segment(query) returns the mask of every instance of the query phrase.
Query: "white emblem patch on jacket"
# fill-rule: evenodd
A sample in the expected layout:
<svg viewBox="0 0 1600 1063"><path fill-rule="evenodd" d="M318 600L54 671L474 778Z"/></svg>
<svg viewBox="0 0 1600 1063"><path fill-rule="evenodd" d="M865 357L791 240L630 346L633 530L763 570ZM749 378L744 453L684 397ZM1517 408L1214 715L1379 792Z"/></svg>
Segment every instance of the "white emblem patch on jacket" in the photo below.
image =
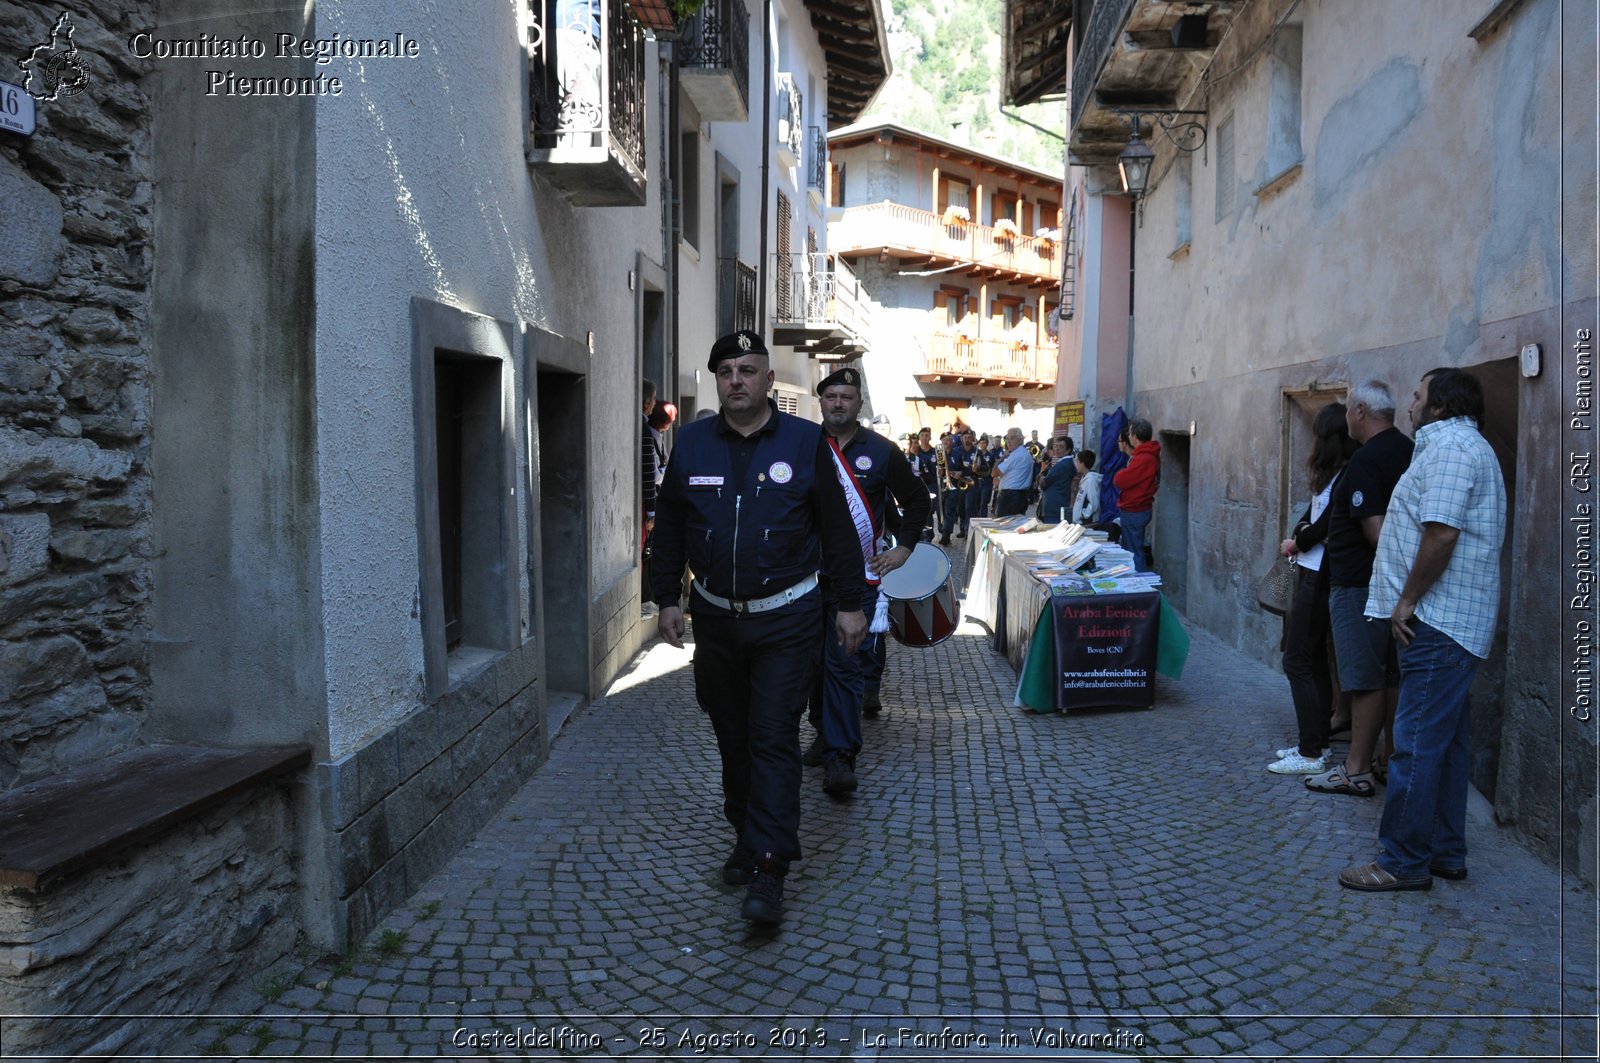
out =
<svg viewBox="0 0 1600 1063"><path fill-rule="evenodd" d="M770 478L777 483L787 483L792 479L793 471L790 465L785 462L779 461L772 464L768 470Z"/></svg>

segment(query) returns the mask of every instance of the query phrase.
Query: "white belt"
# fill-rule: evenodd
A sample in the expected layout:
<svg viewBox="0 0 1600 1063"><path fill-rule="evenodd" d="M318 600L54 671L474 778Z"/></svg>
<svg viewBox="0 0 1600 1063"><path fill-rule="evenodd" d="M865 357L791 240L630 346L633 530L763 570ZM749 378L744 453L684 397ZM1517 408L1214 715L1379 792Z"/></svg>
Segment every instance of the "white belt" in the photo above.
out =
<svg viewBox="0 0 1600 1063"><path fill-rule="evenodd" d="M728 599L708 592L697 580L692 583L693 588L709 603L739 615L760 613L784 606L806 595L818 585L818 575L814 573L780 593L765 598L741 601Z"/></svg>

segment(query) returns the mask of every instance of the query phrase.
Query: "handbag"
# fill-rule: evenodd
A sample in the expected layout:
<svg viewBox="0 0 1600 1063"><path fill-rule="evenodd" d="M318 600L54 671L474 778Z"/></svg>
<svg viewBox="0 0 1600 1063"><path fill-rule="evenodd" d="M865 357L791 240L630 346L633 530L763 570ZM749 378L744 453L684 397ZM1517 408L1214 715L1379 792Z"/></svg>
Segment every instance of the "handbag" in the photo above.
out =
<svg viewBox="0 0 1600 1063"><path fill-rule="evenodd" d="M1271 614L1282 616L1287 614L1293 589L1294 571L1294 561L1286 557L1275 558L1269 569L1262 575L1257 586L1257 600L1260 607Z"/></svg>

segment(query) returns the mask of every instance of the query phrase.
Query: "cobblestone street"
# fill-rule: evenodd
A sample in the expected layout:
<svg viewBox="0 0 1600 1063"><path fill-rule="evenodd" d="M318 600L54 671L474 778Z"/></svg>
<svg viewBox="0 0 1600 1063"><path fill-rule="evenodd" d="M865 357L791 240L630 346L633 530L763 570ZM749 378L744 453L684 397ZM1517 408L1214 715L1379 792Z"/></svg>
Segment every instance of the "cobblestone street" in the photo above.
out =
<svg viewBox="0 0 1600 1063"><path fill-rule="evenodd" d="M1510 1058L1594 1052L1594 901L1514 843L1477 800L1469 829L1471 878L1423 893L1366 895L1339 889L1336 871L1374 856L1380 801L1306 794L1298 779L1265 773L1273 748L1292 741L1292 716L1283 677L1197 631L1183 681L1161 681L1155 711L1040 717L1009 706L1014 676L969 622L943 648L891 651L882 718L867 721L859 794L841 803L820 793L820 769L807 769L801 826L806 855L788 878L788 919L777 933L752 933L718 871L732 837L720 817L714 741L694 702L688 652L653 644L609 693L570 719L547 762L492 823L353 954L262 982L252 1015L173 1031L197 1055L291 1058L339 1055L534 1058L584 1055L971 1059L997 1057Z"/></svg>

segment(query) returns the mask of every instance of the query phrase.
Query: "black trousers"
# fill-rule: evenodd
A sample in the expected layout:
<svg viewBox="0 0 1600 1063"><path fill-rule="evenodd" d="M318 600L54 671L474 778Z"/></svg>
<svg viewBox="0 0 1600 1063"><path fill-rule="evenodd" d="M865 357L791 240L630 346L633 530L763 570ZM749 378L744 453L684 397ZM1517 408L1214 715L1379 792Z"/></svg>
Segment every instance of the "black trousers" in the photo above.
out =
<svg viewBox="0 0 1600 1063"><path fill-rule="evenodd" d="M971 489L948 488L943 495L942 506L942 536L947 537L957 531L964 535L969 529L969 514L967 510L967 497Z"/></svg>
<svg viewBox="0 0 1600 1063"><path fill-rule="evenodd" d="M740 617L703 607L694 613L695 651L693 665L697 700L712 722L721 757L724 814L744 845L759 856L773 855L786 868L787 861L799 858L799 792L802 774L798 731L819 657L823 604L820 591L774 612Z"/></svg>
<svg viewBox="0 0 1600 1063"><path fill-rule="evenodd" d="M1282 659L1283 669L1289 683L1297 722L1299 751L1305 757L1316 758L1328 746L1332 707L1332 662L1329 657L1328 638L1330 625L1328 566L1324 557L1323 567L1317 572L1296 566L1294 593L1286 620L1285 647Z"/></svg>
<svg viewBox="0 0 1600 1063"><path fill-rule="evenodd" d="M1025 512L1028 501L1028 489L1022 489L1014 490L1004 489L998 492L995 509L995 516L1000 517L1019 515Z"/></svg>

